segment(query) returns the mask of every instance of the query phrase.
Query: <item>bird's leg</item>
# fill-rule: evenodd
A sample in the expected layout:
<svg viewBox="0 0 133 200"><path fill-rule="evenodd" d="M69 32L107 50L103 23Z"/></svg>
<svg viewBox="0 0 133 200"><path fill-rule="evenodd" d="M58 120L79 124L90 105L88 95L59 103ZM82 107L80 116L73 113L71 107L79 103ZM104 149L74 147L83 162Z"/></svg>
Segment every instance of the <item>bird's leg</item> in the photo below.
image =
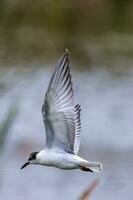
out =
<svg viewBox="0 0 133 200"><path fill-rule="evenodd" d="M94 171L89 168L81 166L78 167L83 171L93 172Z"/></svg>

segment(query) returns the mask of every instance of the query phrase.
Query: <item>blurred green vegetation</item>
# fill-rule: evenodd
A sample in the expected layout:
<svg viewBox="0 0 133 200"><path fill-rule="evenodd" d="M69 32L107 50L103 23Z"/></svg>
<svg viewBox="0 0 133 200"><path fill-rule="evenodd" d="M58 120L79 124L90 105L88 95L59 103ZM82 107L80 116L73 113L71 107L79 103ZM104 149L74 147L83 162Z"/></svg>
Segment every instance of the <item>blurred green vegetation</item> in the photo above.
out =
<svg viewBox="0 0 133 200"><path fill-rule="evenodd" d="M91 41L95 39L103 39L103 50L106 43L105 36L110 34L132 34L133 30L133 1L129 0L125 1L119 0L74 0L70 1L54 0L40 0L36 1L28 0L1 0L0 5L0 61L6 63L15 63L24 62L28 63L37 61L41 62L50 60L52 56L56 56L63 52L67 47L72 53L74 58L79 58L78 62L86 60L92 60L89 56L87 47ZM111 46L112 41L110 38L108 42ZM127 41L126 46L129 43L127 35ZM97 46L95 50L99 50Z"/></svg>
<svg viewBox="0 0 133 200"><path fill-rule="evenodd" d="M10 130L12 126L14 121L17 114L17 110L16 107L12 106L11 107L5 119L0 125L0 150L1 150L3 146L8 133L9 133Z"/></svg>

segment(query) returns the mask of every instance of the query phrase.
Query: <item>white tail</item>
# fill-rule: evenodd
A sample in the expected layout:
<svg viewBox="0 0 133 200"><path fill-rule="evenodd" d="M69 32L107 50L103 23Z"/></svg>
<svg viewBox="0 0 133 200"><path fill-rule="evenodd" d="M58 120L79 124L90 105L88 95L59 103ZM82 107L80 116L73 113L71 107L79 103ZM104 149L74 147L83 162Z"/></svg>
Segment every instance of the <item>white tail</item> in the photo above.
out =
<svg viewBox="0 0 133 200"><path fill-rule="evenodd" d="M86 166L94 172L101 172L102 170L102 164L99 162L88 162L88 166Z"/></svg>
<svg viewBox="0 0 133 200"><path fill-rule="evenodd" d="M80 169L84 171L97 172L101 172L102 170L102 164L99 162L94 162L88 161L78 156L76 156L76 160L78 161L77 164L79 165Z"/></svg>
<svg viewBox="0 0 133 200"><path fill-rule="evenodd" d="M84 171L97 172L101 172L102 170L102 164L99 162L93 162L87 161L89 162L82 163L82 165L80 165L80 169Z"/></svg>

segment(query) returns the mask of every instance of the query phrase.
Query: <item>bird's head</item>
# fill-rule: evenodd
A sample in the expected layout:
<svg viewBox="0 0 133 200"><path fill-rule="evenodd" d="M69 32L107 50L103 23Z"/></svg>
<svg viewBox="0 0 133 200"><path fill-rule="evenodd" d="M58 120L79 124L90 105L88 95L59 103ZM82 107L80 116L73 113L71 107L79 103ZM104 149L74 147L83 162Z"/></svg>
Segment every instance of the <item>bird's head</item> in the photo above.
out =
<svg viewBox="0 0 133 200"><path fill-rule="evenodd" d="M30 154L28 160L21 168L22 169L29 165L30 164L37 164L37 154L40 152L34 152Z"/></svg>

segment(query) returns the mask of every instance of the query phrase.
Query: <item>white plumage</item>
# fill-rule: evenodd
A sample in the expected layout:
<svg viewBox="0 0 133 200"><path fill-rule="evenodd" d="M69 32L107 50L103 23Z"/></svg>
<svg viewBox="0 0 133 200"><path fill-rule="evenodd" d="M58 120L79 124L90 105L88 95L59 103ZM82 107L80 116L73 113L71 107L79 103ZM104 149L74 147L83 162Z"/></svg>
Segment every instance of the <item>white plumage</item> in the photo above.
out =
<svg viewBox="0 0 133 200"><path fill-rule="evenodd" d="M101 164L97 162L90 162L82 158L77 155L79 149L80 141L81 124L80 119L80 113L81 109L78 103L75 107L74 103L73 86L71 78L69 63L69 55L67 50L66 52L60 59L53 75L49 84L48 89L45 96L44 105L42 106L42 110L43 120L45 125L46 135L46 144L45 149L39 152L32 153L29 158L28 161L22 168L29 164L38 164L57 167L63 169L77 169L79 168L85 171L101 171Z"/></svg>

